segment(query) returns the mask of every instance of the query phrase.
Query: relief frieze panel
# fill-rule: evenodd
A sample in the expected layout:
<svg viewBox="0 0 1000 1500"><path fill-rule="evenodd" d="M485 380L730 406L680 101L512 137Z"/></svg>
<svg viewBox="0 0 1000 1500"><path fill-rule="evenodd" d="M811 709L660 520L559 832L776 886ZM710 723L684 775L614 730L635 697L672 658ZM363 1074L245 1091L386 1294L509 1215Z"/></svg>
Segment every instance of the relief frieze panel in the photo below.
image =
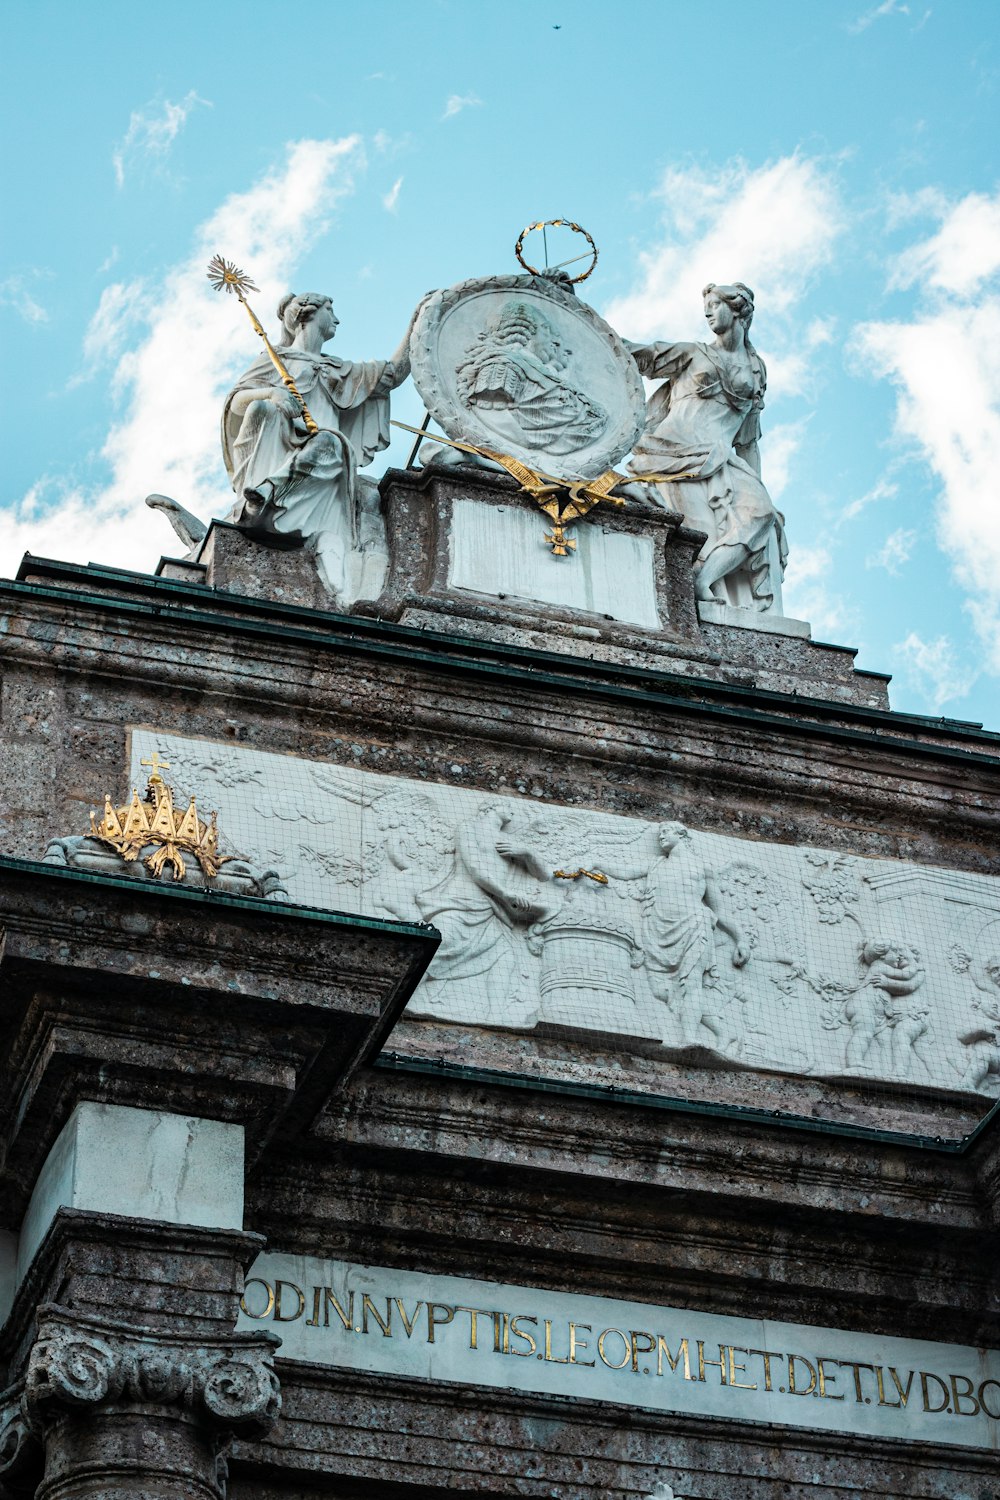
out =
<svg viewBox="0 0 1000 1500"><path fill-rule="evenodd" d="M132 771L155 747L219 814L243 856L277 870L291 900L312 906L432 924L442 932L441 949L406 1010L408 1020L537 1037L567 1050L596 1045L697 1066L778 1073L803 1078L876 1080L909 1088L1000 1095L1000 880L984 876L697 831L671 819L654 822L414 780L136 729L132 734Z"/></svg>

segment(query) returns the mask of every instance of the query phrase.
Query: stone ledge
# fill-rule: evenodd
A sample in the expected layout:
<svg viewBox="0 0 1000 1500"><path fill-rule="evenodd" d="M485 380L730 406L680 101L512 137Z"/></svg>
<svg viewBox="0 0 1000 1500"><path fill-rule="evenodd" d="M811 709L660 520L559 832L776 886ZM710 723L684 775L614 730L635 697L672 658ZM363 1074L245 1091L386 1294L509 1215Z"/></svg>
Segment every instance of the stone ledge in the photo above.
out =
<svg viewBox="0 0 1000 1500"><path fill-rule="evenodd" d="M699 619L705 623L811 640L811 623L770 613L740 609L721 603L700 600L697 607Z"/></svg>
<svg viewBox="0 0 1000 1500"><path fill-rule="evenodd" d="M519 1495L525 1500L626 1500L653 1495L667 1479L678 1497L700 1496L720 1500L815 1500L820 1497L889 1494L932 1500L945 1494L976 1493L993 1478L997 1458L991 1451L772 1425L762 1431L760 1425L720 1417L696 1419L687 1414L562 1397L538 1397L518 1390L482 1392L464 1385L377 1377L277 1360L286 1405L271 1442L236 1441L232 1449L229 1500L283 1500L290 1492L317 1500L335 1482L337 1494L351 1498L382 1492L382 1479L390 1472L401 1493L436 1493L445 1474L460 1495ZM761 1464L762 1443L767 1443L768 1462Z"/></svg>
<svg viewBox="0 0 1000 1500"><path fill-rule="evenodd" d="M4 1055L0 1067L2 1150L0 1157L0 1223L15 1228L54 1139L80 1099L207 1117L244 1126L249 1166L273 1139L297 1136L360 1063L376 1053L426 969L439 938L432 928L203 892L127 875L118 879L0 857L0 925L6 938L0 973L4 994Z"/></svg>
<svg viewBox="0 0 1000 1500"><path fill-rule="evenodd" d="M36 1309L54 1297L79 1312L127 1320L132 1330L171 1334L183 1329L197 1335L224 1336L234 1328L246 1270L266 1246L260 1233L171 1224L64 1207L58 1210L16 1294L0 1337L0 1359L11 1371L21 1367L34 1336Z"/></svg>

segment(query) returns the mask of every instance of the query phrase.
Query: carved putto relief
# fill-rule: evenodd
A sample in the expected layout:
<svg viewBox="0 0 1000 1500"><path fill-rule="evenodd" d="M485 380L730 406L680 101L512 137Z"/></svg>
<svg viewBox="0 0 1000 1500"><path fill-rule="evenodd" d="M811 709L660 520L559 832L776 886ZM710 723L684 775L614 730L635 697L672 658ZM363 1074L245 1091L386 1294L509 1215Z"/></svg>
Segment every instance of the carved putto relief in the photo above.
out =
<svg viewBox="0 0 1000 1500"><path fill-rule="evenodd" d="M315 906L433 924L443 936L435 961L408 1006L407 1017L543 1038L562 1049L608 1045L693 1066L721 1066L811 1077L878 1080L928 1088L1000 1095L1000 882L993 878L703 833L668 819L657 823L404 779L159 734L155 738L184 776L193 771L243 848L278 871L292 900ZM133 765L154 746L150 732L132 733Z"/></svg>

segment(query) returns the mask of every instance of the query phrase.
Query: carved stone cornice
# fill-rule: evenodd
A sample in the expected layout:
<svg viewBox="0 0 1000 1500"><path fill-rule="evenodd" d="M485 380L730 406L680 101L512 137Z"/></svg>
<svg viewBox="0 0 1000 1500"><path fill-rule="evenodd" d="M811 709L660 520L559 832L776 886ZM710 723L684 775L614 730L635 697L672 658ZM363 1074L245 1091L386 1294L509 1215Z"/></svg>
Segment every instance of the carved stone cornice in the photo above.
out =
<svg viewBox="0 0 1000 1500"><path fill-rule="evenodd" d="M248 1166L273 1139L296 1138L359 1064L379 1048L420 979L439 939L427 926L322 912L137 880L108 877L0 857L0 929L6 938L0 960L4 998L5 1045L0 1063L0 1224L18 1225L46 1155L79 1099L208 1116L245 1127ZM241 1046L231 1045L237 1027Z"/></svg>
<svg viewBox="0 0 1000 1500"><path fill-rule="evenodd" d="M235 1433L263 1437L281 1412L280 1386L272 1362L279 1339L266 1333L233 1333L223 1338L136 1331L48 1303L38 1310L38 1335L30 1355L19 1407L30 1432L42 1436L53 1419L69 1413L133 1406L180 1409L223 1439ZM19 1429L10 1425L0 1435L0 1463L6 1451L4 1439L9 1430L13 1445Z"/></svg>

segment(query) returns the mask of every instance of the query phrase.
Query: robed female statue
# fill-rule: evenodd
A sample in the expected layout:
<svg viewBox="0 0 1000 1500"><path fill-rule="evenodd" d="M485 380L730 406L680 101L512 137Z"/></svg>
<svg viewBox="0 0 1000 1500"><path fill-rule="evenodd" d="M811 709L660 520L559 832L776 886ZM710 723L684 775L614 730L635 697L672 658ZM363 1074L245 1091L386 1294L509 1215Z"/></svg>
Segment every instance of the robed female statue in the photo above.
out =
<svg viewBox="0 0 1000 1500"><path fill-rule="evenodd" d="M323 345L335 335L338 323L330 298L317 292L285 296L277 308L281 331L275 346L319 430L312 434L304 421L300 403L284 385L269 356L263 354L238 381L226 400L222 421L222 450L237 498L229 519L258 539L274 546L294 547L308 542L316 553L320 569L335 594L351 596L351 579L377 517L377 494L372 483L358 474L389 441L389 393L409 375L409 328L397 351L387 360L349 361L323 352Z"/></svg>
<svg viewBox="0 0 1000 1500"><path fill-rule="evenodd" d="M713 342L628 344L641 374L660 383L648 400L646 429L635 447L630 468L640 481L644 474L662 473L671 477L653 485L660 500L668 509L681 511L687 524L707 536L696 563L695 591L700 600L781 615L781 585L787 553L783 523L761 479L758 445L766 379L765 365L748 338L755 305L753 293L745 284L719 285L711 283L703 291L705 317L715 337Z"/></svg>

